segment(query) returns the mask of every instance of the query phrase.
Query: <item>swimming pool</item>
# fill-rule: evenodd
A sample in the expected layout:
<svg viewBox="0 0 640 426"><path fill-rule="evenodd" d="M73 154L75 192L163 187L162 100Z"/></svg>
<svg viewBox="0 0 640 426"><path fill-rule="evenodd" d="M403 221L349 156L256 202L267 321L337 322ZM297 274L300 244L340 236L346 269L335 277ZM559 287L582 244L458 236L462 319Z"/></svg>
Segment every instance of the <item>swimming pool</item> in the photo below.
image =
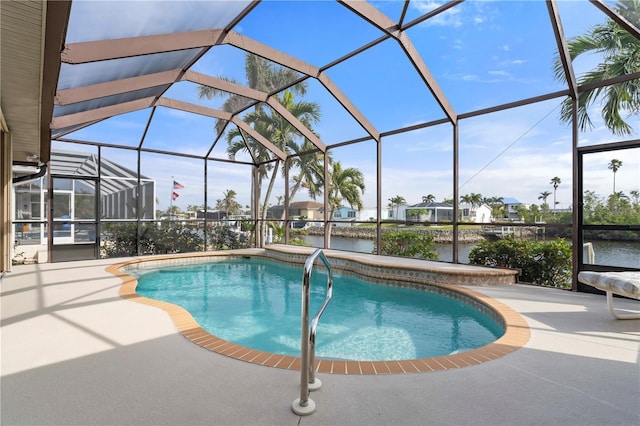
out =
<svg viewBox="0 0 640 426"><path fill-rule="evenodd" d="M375 284L350 275L334 274L333 298L318 327L316 358L362 361L402 360L435 357L468 351L492 343L504 334L504 328L495 318L463 301L464 297L452 297L458 294L424 286L422 290ZM139 280L135 291L141 296L182 306L190 313L200 326L215 336L245 347L282 355L298 356L300 352L300 313L302 268L259 257L226 259L197 264L142 268L129 271ZM319 265L312 275L311 314L319 307L325 297L326 277Z"/></svg>

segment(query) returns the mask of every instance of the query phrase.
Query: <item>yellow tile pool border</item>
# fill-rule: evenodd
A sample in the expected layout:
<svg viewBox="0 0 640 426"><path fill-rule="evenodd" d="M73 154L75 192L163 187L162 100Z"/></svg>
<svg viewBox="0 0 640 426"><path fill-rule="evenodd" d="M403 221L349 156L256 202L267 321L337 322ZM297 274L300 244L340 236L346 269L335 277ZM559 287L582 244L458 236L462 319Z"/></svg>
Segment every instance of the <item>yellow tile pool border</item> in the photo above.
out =
<svg viewBox="0 0 640 426"><path fill-rule="evenodd" d="M435 288L439 287L449 292L455 292L474 300L487 307L499 316L505 328L505 334L495 341L483 347L456 354L427 358L392 361L346 361L317 359L315 363L316 371L320 373L358 375L419 373L457 369L480 364L505 356L521 348L530 340L530 329L524 318L513 309L498 301L471 289L452 284L442 284L434 283L429 285ZM120 278L122 282L120 293L122 298L161 309L167 312L182 335L194 343L208 350L246 362L271 367L293 370L300 370L300 358L264 352L241 346L217 337L204 330L194 319L186 309L173 304L151 299L138 295L136 291L137 281L134 277L126 273L123 268L155 262L166 264L183 262L188 258L202 259L206 257L225 258L236 258L248 255L253 256L264 255L264 251L253 249L248 251L232 252L212 252L192 254L182 254L141 258L120 262L107 267L106 271Z"/></svg>

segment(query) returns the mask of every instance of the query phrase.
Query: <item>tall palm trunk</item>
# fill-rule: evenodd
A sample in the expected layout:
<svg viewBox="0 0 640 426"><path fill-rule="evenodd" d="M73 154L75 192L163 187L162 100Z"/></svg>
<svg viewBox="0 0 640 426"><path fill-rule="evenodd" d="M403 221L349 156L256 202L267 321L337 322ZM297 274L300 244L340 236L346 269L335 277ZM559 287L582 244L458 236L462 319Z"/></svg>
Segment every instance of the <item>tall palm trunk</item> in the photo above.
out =
<svg viewBox="0 0 640 426"><path fill-rule="evenodd" d="M331 248L331 238L333 223L331 221L333 217L334 211L334 207L330 209L328 218L329 222L325 231L327 235L327 248Z"/></svg>
<svg viewBox="0 0 640 426"><path fill-rule="evenodd" d="M290 204L299 189L301 185L301 183L300 182L296 182L296 183L292 189L289 197L288 202ZM281 214L281 221L285 221L285 216L286 210L288 207L286 204Z"/></svg>
<svg viewBox="0 0 640 426"><path fill-rule="evenodd" d="M269 200L273 189L278 172L280 160L276 160L269 183L265 196L262 207L261 215L260 232L260 239L261 239L259 247L263 247L266 238L266 221L268 205Z"/></svg>
<svg viewBox="0 0 640 426"><path fill-rule="evenodd" d="M253 168L251 179L251 188L250 207L252 215L255 224L254 231L255 247L261 247L260 242L260 203L255 201L255 200L260 198L262 189L262 179L260 178L261 174L260 167L262 166L258 166Z"/></svg>

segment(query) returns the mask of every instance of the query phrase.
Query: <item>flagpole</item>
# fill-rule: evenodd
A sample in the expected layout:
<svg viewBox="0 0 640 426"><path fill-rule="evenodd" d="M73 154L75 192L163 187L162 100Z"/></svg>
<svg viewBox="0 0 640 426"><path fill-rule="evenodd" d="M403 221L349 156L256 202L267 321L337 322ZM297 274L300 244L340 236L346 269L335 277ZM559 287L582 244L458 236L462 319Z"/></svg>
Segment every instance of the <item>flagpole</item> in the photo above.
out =
<svg viewBox="0 0 640 426"><path fill-rule="evenodd" d="M174 176L171 176L172 180L170 199L169 214L171 218L172 213L173 201L179 197L179 193L176 192L176 190L184 188L184 186L176 181Z"/></svg>
<svg viewBox="0 0 640 426"><path fill-rule="evenodd" d="M171 221L172 219L172 209L173 195L173 191L174 183L173 185L174 180L174 176L171 176L170 196L169 218Z"/></svg>

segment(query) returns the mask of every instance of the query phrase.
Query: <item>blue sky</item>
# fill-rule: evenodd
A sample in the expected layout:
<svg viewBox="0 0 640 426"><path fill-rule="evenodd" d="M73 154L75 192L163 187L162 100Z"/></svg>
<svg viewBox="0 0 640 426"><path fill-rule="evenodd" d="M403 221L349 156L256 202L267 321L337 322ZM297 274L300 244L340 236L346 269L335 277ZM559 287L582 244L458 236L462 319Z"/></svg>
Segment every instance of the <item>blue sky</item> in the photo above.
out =
<svg viewBox="0 0 640 426"><path fill-rule="evenodd" d="M544 0L523 1L468 1L433 19L411 28L406 32L456 113L463 113L560 90L564 86L553 78L551 70L555 43ZM557 119L561 98L532 105L460 121L460 194L480 193L484 196L514 197L525 203L539 203L540 192L553 190L549 180L557 175L562 181L556 196L561 208L571 205L571 130ZM379 37L382 33L334 1L264 1L234 30L316 66L326 65L360 46ZM387 40L366 52L328 70L327 74L379 131L383 132L446 117L395 40ZM411 204L420 202L422 196L433 193L438 201L452 196L452 126L445 124L382 139L382 201L385 206L390 198L400 194ZM70 40L164 33L181 20L177 16L205 6L212 17L230 5L220 2L119 2L137 10L135 21L120 11L118 23L106 27L107 35L96 30L110 15L113 2L97 2L102 10L89 9L81 27L70 29ZM158 107L144 146L202 155L214 139L212 119ZM201 204L201 161L150 155L143 173L158 180L160 208L167 207L169 196L172 177L185 185L177 205ZM640 190L640 149L589 157L584 160L590 174L584 186L606 197L611 191L612 175L606 166L613 157L624 161L616 176L616 191ZM329 145L367 135L319 82L310 78L306 100L320 104L323 117L315 128L322 141ZM142 111L107 120L68 137L132 146L138 144L150 112ZM376 160L375 143L370 142L334 149L333 158L362 171L366 177L365 206L375 206ZM249 186L246 167L214 162L209 171L209 205L226 190L234 188L242 205L249 204ZM191 69L214 76L228 76L244 84L243 52L229 46L215 46ZM569 37L584 33L589 27L604 20L604 14L586 1L559 1L559 7L565 34ZM217 108L225 99L198 100L195 84L179 83L164 96ZM596 110L591 114L596 128L579 136L581 146L620 140L605 129ZM412 2L405 23L441 4L434 1ZM394 21L399 17L403 1L371 2ZM598 62L597 56L574 61L578 76ZM201 29L212 23L200 14L181 30ZM226 158L226 143L221 139L212 156ZM114 150L112 159L136 165L129 153L120 160ZM281 177L273 196L285 193ZM173 19L167 19L162 11L170 10ZM300 193L295 200L307 199Z"/></svg>

